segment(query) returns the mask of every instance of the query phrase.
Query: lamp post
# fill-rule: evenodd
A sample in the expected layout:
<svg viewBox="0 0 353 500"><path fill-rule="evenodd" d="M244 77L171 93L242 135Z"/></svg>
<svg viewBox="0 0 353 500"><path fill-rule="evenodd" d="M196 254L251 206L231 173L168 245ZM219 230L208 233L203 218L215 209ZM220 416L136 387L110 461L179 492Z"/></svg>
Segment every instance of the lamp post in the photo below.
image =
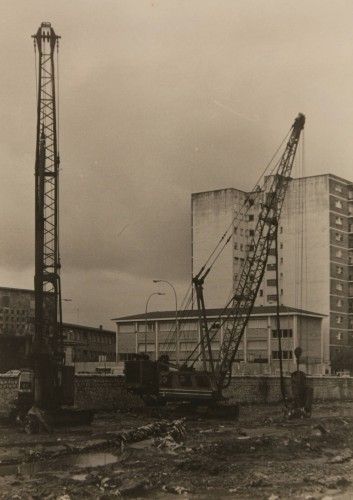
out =
<svg viewBox="0 0 353 500"><path fill-rule="evenodd" d="M148 297L146 301L145 310L145 332L144 336L145 344L145 354L147 354L147 315L148 305L150 300L152 296L157 295L165 295L165 293L157 292L152 292Z"/></svg>
<svg viewBox="0 0 353 500"><path fill-rule="evenodd" d="M157 280L153 280L154 283L165 283L171 287L173 291L175 300L175 314L176 334L176 363L178 367L179 365L179 357L180 359L179 352L179 332L178 311L178 307L177 296L175 288L172 283L166 280L159 279Z"/></svg>

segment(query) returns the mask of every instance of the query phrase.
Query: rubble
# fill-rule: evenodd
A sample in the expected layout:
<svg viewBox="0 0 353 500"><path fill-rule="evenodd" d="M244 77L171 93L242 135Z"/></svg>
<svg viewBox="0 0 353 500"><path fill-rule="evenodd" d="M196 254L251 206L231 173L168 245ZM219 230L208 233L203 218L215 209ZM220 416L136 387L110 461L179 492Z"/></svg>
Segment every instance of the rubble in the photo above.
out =
<svg viewBox="0 0 353 500"><path fill-rule="evenodd" d="M66 431L35 444L35 438L13 431L13 449L7 429L0 433L0 456L4 462L0 466L0 500L8 500L15 495L22 499L41 498L51 500L67 495L73 500L80 498L111 500L118 497L137 498L146 496L153 498L192 497L196 500L203 498L265 499L278 500L287 499L320 500L324 497L348 494L353 491L350 479L353 475L353 418L345 417L349 425L344 425L337 409L337 418L330 413L329 419L319 415L311 420L283 421L276 417L281 410L271 406L272 423L264 427L264 414L269 408L248 407L242 410L242 422L233 425L195 418L171 420L152 419L147 415L108 415L106 424L103 417L89 433L85 430L76 434ZM100 463L82 460L86 456L100 456ZM23 468L17 461L22 458L28 461Z"/></svg>

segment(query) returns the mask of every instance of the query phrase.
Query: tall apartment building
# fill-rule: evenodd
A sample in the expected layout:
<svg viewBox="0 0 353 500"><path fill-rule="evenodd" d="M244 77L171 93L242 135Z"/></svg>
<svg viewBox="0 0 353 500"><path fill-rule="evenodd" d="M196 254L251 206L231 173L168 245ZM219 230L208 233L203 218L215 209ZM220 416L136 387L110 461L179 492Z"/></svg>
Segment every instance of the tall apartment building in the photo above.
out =
<svg viewBox="0 0 353 500"><path fill-rule="evenodd" d="M323 334L322 358L328 364L338 350L353 345L353 186L351 182L331 174L291 179L282 210L278 236L280 303L292 307L309 310L325 315L322 326ZM232 238L209 275L205 284L205 298L207 307L223 307L236 285L247 252L251 251L250 244L260 207L265 195L259 196L243 218L232 223L235 215L251 193L231 188L192 194L192 274L197 273L228 226L232 225ZM267 306L276 303L275 261L274 249L272 249L256 302L256 306Z"/></svg>

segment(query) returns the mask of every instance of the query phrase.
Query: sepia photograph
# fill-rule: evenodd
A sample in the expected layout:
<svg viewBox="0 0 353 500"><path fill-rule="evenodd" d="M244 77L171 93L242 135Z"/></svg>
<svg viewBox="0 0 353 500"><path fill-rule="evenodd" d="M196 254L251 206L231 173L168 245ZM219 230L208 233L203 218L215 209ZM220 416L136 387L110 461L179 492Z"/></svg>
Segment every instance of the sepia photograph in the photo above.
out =
<svg viewBox="0 0 353 500"><path fill-rule="evenodd" d="M1 181L0 200L0 500L165 499L353 500L353 0L170 0L3 0L0 4L0 58L3 68L0 80Z"/></svg>

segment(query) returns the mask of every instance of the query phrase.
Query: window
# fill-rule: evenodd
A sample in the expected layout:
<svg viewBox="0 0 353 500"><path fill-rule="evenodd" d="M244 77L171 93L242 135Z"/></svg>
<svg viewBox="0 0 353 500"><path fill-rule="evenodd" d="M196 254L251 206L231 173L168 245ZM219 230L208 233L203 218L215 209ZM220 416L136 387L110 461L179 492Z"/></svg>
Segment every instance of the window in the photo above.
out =
<svg viewBox="0 0 353 500"><path fill-rule="evenodd" d="M240 231L240 235L243 236L244 232L244 231L241 227Z"/></svg>
<svg viewBox="0 0 353 500"><path fill-rule="evenodd" d="M264 290L260 289L259 294L260 297L263 297L263 291Z"/></svg>
<svg viewBox="0 0 353 500"><path fill-rule="evenodd" d="M154 352L155 350L155 345L152 343L147 343L145 346L145 343L139 343L138 346L138 352L142 353L147 351L148 352Z"/></svg>
<svg viewBox="0 0 353 500"><path fill-rule="evenodd" d="M335 187L335 191L341 193L342 191L342 186L338 184L336 184Z"/></svg>
<svg viewBox="0 0 353 500"><path fill-rule="evenodd" d="M283 295L283 289L281 289L280 292L281 295Z"/></svg>
<svg viewBox="0 0 353 500"><path fill-rule="evenodd" d="M237 229L239 228L235 227L234 230L234 234L237 234Z"/></svg>
<svg viewBox="0 0 353 500"><path fill-rule="evenodd" d="M280 230L280 234L284 233L283 232L283 228L281 225Z"/></svg>
<svg viewBox="0 0 353 500"><path fill-rule="evenodd" d="M337 340L342 340L342 332L337 332L336 336Z"/></svg>
<svg viewBox="0 0 353 500"><path fill-rule="evenodd" d="M341 324L342 322L342 317L341 316L337 316L336 318L336 322L337 324Z"/></svg>
<svg viewBox="0 0 353 500"><path fill-rule="evenodd" d="M281 328L280 333L281 338L292 338L293 336L293 330L291 329L282 329ZM274 338L278 338L277 331L278 330L274 329L272 331L272 337Z"/></svg>
<svg viewBox="0 0 353 500"><path fill-rule="evenodd" d="M270 271L276 270L276 264L267 264L267 270Z"/></svg>
<svg viewBox="0 0 353 500"><path fill-rule="evenodd" d="M341 217L337 216L335 219L335 224L341 226L343 225L343 222Z"/></svg>
<svg viewBox="0 0 353 500"><path fill-rule="evenodd" d="M268 294L267 299L268 302L277 301L277 295L269 295Z"/></svg>
<svg viewBox="0 0 353 500"><path fill-rule="evenodd" d="M335 237L336 241L341 242L343 241L343 235L340 233L335 233Z"/></svg>
<svg viewBox="0 0 353 500"><path fill-rule="evenodd" d="M280 258L280 263L283 264L283 257Z"/></svg>
<svg viewBox="0 0 353 500"><path fill-rule="evenodd" d="M249 214L249 221L253 221L254 219L254 215L253 214Z"/></svg>
<svg viewBox="0 0 353 500"><path fill-rule="evenodd" d="M249 230L249 234L250 236L254 236L254 230L250 229L252 230Z"/></svg>
<svg viewBox="0 0 353 500"><path fill-rule="evenodd" d="M282 359L293 359L293 355L292 351L284 350L282 350ZM272 358L275 359L279 359L279 351L272 351Z"/></svg>
<svg viewBox="0 0 353 500"><path fill-rule="evenodd" d="M337 283L336 286L336 290L339 291L343 291L343 285L341 283Z"/></svg>
<svg viewBox="0 0 353 500"><path fill-rule="evenodd" d="M276 286L276 280L274 279L268 279L267 281L267 285L270 286Z"/></svg>
<svg viewBox="0 0 353 500"><path fill-rule="evenodd" d="M336 249L335 255L336 257L341 258L342 258L342 250L338 249L337 251Z"/></svg>
<svg viewBox="0 0 353 500"><path fill-rule="evenodd" d="M342 275L343 273L343 267L341 266L336 266L336 271L338 275Z"/></svg>
<svg viewBox="0 0 353 500"><path fill-rule="evenodd" d="M340 200L336 200L335 203L335 207L339 209L342 209L342 202Z"/></svg>
<svg viewBox="0 0 353 500"><path fill-rule="evenodd" d="M283 249L283 243L280 243L280 249Z"/></svg>
<svg viewBox="0 0 353 500"><path fill-rule="evenodd" d="M342 299L338 299L337 302L337 307L342 307Z"/></svg>

